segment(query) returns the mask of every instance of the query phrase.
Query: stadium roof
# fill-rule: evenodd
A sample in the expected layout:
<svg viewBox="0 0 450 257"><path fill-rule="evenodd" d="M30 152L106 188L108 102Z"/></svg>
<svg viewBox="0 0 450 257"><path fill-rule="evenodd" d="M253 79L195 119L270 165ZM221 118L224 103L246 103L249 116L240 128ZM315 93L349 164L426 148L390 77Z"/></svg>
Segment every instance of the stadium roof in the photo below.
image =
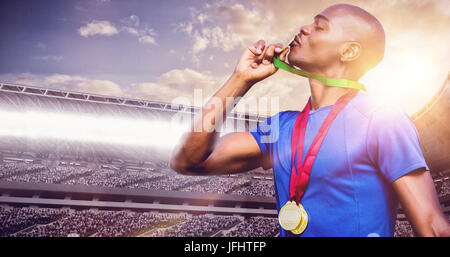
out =
<svg viewBox="0 0 450 257"><path fill-rule="evenodd" d="M450 170L450 72L441 88L435 96L426 106L411 117L415 124L419 134L422 150L425 158L429 167L434 174L441 173L442 176L449 176Z"/></svg>
<svg viewBox="0 0 450 257"><path fill-rule="evenodd" d="M198 107L153 101L138 99L100 95L67 90L53 89L10 83L0 82L0 91L19 93L22 95L26 95L43 96L52 98L74 100L82 101L88 103L98 103L141 108L155 110L173 112L179 112L194 113L201 109ZM252 114L233 112L228 116L237 119L242 119L258 121L265 119L267 117L254 114Z"/></svg>

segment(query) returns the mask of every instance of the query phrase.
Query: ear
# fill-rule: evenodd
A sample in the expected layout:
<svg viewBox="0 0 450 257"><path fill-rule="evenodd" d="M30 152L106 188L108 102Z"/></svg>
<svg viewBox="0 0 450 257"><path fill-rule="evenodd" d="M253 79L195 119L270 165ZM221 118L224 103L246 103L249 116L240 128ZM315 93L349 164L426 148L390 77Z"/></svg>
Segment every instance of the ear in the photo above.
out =
<svg viewBox="0 0 450 257"><path fill-rule="evenodd" d="M348 62L356 60L360 55L361 53L362 48L360 43L356 41L351 41L349 42L345 42L341 49L341 56L340 60L343 62Z"/></svg>

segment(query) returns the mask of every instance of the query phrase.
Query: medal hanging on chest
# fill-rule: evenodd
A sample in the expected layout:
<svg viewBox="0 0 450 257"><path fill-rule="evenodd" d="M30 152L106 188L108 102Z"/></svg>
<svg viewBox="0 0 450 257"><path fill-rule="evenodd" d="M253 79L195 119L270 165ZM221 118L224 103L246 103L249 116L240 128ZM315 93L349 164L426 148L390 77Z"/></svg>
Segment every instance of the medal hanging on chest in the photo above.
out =
<svg viewBox="0 0 450 257"><path fill-rule="evenodd" d="M285 205L280 209L279 216L279 223L282 228L295 234L299 234L303 233L307 226L309 218L307 213L301 202L301 200L304 194L309 180L312 167L321 145L326 135L334 120L340 112L355 95L359 91L351 90L347 93L339 98L326 118L309 148L307 153L303 162L302 161L304 141L311 103L310 99L302 112L298 116L294 124L292 135L291 149L292 155L292 166L290 182L290 194L289 199ZM297 165L295 165L295 159L297 159Z"/></svg>

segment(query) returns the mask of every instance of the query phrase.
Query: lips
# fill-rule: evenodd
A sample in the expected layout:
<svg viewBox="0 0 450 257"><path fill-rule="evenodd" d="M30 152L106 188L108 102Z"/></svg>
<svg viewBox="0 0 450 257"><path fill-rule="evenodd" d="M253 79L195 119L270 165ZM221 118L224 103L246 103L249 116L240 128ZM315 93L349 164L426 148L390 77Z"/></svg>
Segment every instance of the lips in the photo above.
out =
<svg viewBox="0 0 450 257"><path fill-rule="evenodd" d="M301 41L299 36L297 34L292 40L290 44L292 46L296 45L301 46Z"/></svg>
<svg viewBox="0 0 450 257"><path fill-rule="evenodd" d="M296 35L294 41L299 45L303 44L301 42L301 40L299 36L300 35Z"/></svg>

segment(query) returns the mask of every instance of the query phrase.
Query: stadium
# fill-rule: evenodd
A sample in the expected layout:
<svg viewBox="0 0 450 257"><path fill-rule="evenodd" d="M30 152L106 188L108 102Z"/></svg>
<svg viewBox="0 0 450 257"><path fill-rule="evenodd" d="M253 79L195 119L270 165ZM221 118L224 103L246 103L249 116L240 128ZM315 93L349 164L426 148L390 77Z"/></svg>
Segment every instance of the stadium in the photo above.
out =
<svg viewBox="0 0 450 257"><path fill-rule="evenodd" d="M188 236L211 237L275 237L279 235L272 170L257 169L243 174L207 177L179 175L168 167L170 149L179 138L186 123L174 124L174 117L189 121L200 108L190 106L98 95L7 83L0 83L0 114L2 122L0 129L0 224L0 237L64 237L71 236L94 237L184 237ZM450 213L450 137L449 117L450 107L450 73L438 92L422 109L411 116L419 133L422 149L434 180L442 209L448 217ZM234 129L252 129L266 117L234 112L227 119L228 124L233 124ZM414 236L413 230L400 207L396 227L395 236L401 237ZM164 131L167 138L151 137L159 131Z"/></svg>

